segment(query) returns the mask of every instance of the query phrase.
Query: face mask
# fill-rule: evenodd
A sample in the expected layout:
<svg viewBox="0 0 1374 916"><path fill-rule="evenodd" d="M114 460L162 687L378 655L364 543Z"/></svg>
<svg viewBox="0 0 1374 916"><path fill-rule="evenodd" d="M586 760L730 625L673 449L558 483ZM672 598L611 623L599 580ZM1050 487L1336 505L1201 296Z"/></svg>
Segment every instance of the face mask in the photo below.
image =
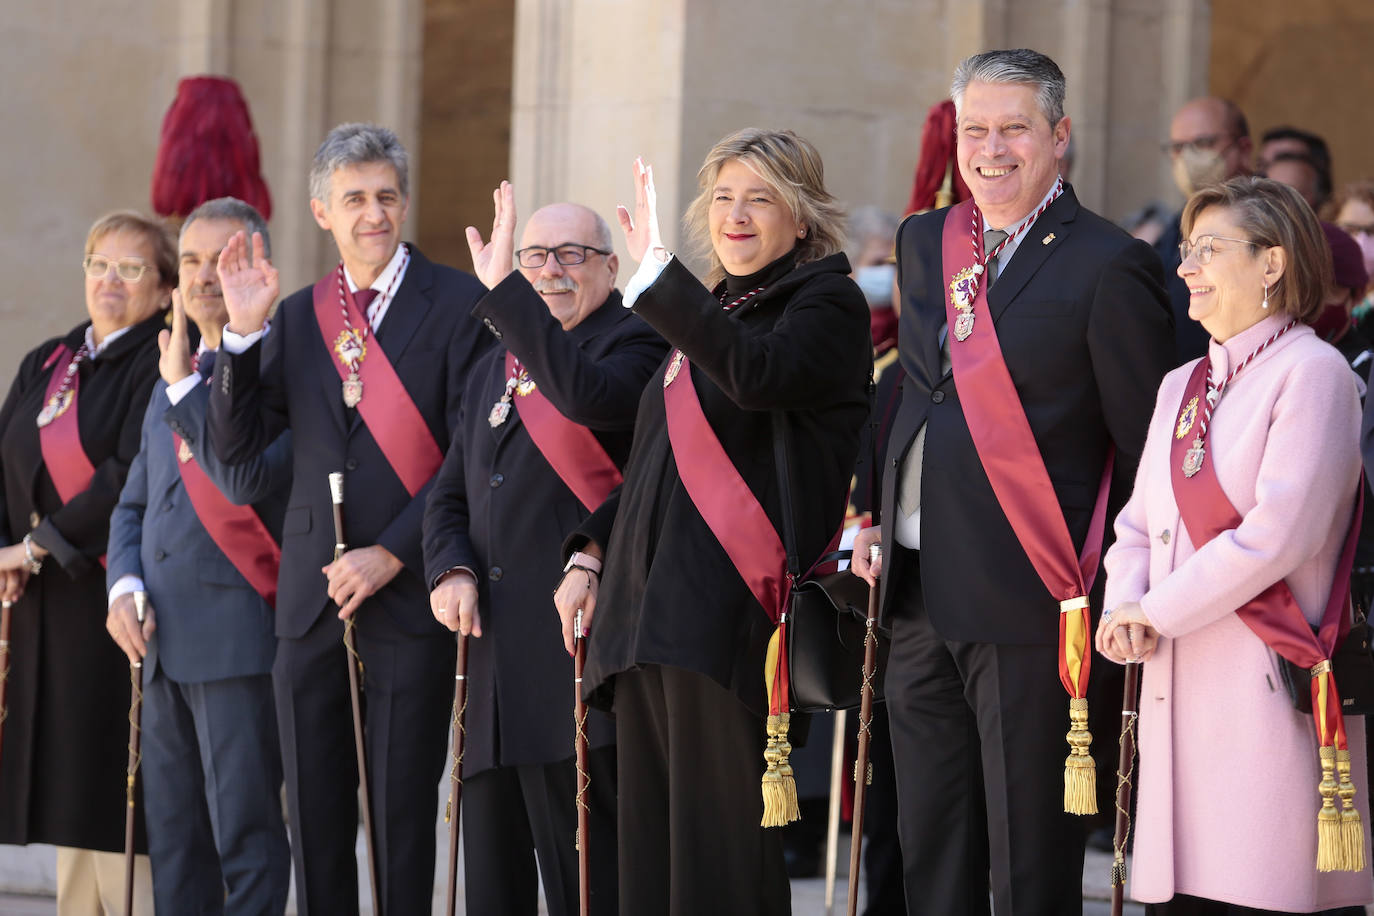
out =
<svg viewBox="0 0 1374 916"><path fill-rule="evenodd" d="M1325 341L1332 342L1339 340L1352 325L1350 314L1345 302L1334 304L1327 304L1312 323L1312 327L1318 336Z"/></svg>
<svg viewBox="0 0 1374 916"><path fill-rule="evenodd" d="M1225 178L1226 166L1220 152L1214 150L1200 149L1191 146L1183 148L1179 155L1173 160L1173 177L1176 185L1185 196L1190 196L1198 190L1220 183Z"/></svg>
<svg viewBox="0 0 1374 916"><path fill-rule="evenodd" d="M859 267L855 273L855 279L870 308L891 306L893 281L895 276L895 265L884 263Z"/></svg>

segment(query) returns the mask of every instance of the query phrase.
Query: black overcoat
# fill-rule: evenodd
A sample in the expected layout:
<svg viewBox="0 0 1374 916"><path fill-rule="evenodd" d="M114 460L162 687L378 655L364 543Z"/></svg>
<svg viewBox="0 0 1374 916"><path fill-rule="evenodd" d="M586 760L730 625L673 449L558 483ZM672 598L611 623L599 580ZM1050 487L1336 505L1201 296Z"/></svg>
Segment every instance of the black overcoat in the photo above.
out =
<svg viewBox="0 0 1374 916"><path fill-rule="evenodd" d="M483 637L470 640L464 774L469 776L490 767L553 763L573 756L573 663L566 651L551 594L561 578L560 544L590 514L538 450L521 419L518 395L507 420L493 429L487 417L506 387L505 351L516 354L543 395L566 417L591 429L613 462L622 469L629 453L638 399L668 347L649 326L623 306L618 292L571 330L564 332L525 278L514 272L480 301L475 311L501 336L504 346L488 352L474 369L464 394L461 426L432 489L424 518L427 581L458 565L472 569L478 577ZM592 747L614 743L613 725L605 715L593 711L587 725Z"/></svg>
<svg viewBox="0 0 1374 916"><path fill-rule="evenodd" d="M791 433L790 469L800 560L805 568L821 555L842 522L862 424L868 413L866 389L872 364L869 312L861 292L849 277L847 258L837 254L793 269L739 309L730 312L676 259L634 303L634 310L690 359L692 378L707 420L733 463L780 533L782 516L771 419L774 412L783 414ZM673 666L704 674L724 686L759 715L766 714L763 659L773 626L695 507L680 480L667 429L662 383L666 359L642 395L624 485L586 521L569 546L589 538L605 546L606 558L584 676L584 689L597 704L610 705L614 675L645 664Z"/></svg>
<svg viewBox="0 0 1374 916"><path fill-rule="evenodd" d="M125 794L130 688L129 661L105 630L107 603L102 556L106 550L110 517L140 443L140 423L158 373L157 331L166 325L160 312L111 342L96 360L85 360L79 369L78 428L82 446L96 471L87 489L64 506L43 463L36 423L54 367L42 367L59 342L76 351L83 343L88 322L39 346L24 357L0 414L0 472L3 476L2 542L15 544L41 519L33 537L52 552L13 610L3 758L0 762L0 844L46 843L118 852L124 849ZM137 845L146 849L139 815Z"/></svg>

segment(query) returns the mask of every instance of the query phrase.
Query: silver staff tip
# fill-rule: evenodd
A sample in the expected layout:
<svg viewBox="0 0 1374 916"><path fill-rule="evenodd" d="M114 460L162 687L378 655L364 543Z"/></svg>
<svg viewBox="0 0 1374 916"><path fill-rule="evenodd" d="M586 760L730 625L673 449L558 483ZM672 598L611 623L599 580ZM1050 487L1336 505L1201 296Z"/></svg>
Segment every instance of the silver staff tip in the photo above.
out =
<svg viewBox="0 0 1374 916"><path fill-rule="evenodd" d="M332 500L335 505L342 505L344 498L343 492L344 486L344 476L342 472L331 472L328 476Z"/></svg>
<svg viewBox="0 0 1374 916"><path fill-rule="evenodd" d="M881 559L882 551L881 544L876 542L869 546L869 557L870 563L876 563Z"/></svg>
<svg viewBox="0 0 1374 916"><path fill-rule="evenodd" d="M133 597L137 619L140 624L144 623L146 614L147 600L147 596L146 591L138 590L133 592Z"/></svg>

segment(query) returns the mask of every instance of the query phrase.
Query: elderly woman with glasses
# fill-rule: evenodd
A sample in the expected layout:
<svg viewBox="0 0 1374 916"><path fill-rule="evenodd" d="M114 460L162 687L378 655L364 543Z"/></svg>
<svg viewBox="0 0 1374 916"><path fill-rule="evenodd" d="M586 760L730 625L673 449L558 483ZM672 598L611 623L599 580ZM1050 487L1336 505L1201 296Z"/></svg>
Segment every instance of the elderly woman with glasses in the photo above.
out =
<svg viewBox="0 0 1374 916"><path fill-rule="evenodd" d="M788 131L744 129L719 141L706 156L685 222L710 260L704 285L660 241L651 171L636 162L636 210L619 214L630 257L642 265L627 285L625 302L674 348L642 394L623 483L568 541L572 561L555 597L570 652L578 619L590 638L583 686L593 703L610 706L617 719L620 912L672 916L710 912L762 916L791 910L779 826L795 815L796 795L784 804L789 781L784 669L767 664L786 594L784 544L806 570L819 558L841 523L867 402L871 357L868 309L843 253L843 213L824 185L821 159L812 144Z"/></svg>
<svg viewBox="0 0 1374 916"><path fill-rule="evenodd" d="M1140 697L1138 805L1131 891L1154 914L1304 913L1368 903L1374 896L1369 868L1368 799L1363 718L1343 715L1327 663L1350 622L1348 581L1360 461L1360 407L1355 376L1337 351L1320 340L1309 325L1322 311L1332 263L1321 227L1297 191L1271 180L1245 176L1195 193L1183 211L1180 274L1190 290L1189 315L1210 333L1209 354L1170 372L1161 385L1132 495L1115 522L1116 541L1105 557L1107 607L1097 632L1097 649L1114 662L1144 662Z"/></svg>
<svg viewBox="0 0 1374 916"><path fill-rule="evenodd" d="M97 220L88 234L83 262L87 319L63 336L46 341L22 358L0 416L0 597L13 604L9 675L0 770L0 844L48 843L58 846L58 911L62 912L122 912L125 793L130 676L127 658L106 634L105 555L111 514L140 443L140 422L158 373L158 335L177 275L175 246L162 224L132 212L114 212ZM138 890L146 913L153 912L145 858ZM138 846L146 849L140 824Z"/></svg>

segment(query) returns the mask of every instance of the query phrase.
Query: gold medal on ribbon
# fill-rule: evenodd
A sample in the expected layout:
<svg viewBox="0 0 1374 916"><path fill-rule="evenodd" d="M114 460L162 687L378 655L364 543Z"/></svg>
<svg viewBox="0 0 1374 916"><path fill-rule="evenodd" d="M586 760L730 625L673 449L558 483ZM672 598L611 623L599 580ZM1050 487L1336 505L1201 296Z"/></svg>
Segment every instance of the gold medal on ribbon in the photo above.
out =
<svg viewBox="0 0 1374 916"><path fill-rule="evenodd" d="M1179 416L1176 428L1176 438L1182 440L1191 430L1196 420L1199 404L1199 398L1195 395L1187 404Z"/></svg>
<svg viewBox="0 0 1374 916"><path fill-rule="evenodd" d="M683 353L679 350L675 350L671 361L665 373L662 387L666 388L676 379L681 369L684 357Z"/></svg>
<svg viewBox="0 0 1374 916"><path fill-rule="evenodd" d="M339 333L333 348L340 361L350 372L342 384L342 397L345 405L350 408L355 408L361 401L363 394L363 384L358 371L359 365L366 355L366 345L364 336L352 328L347 328Z"/></svg>
<svg viewBox="0 0 1374 916"><path fill-rule="evenodd" d="M1192 447L1186 450L1182 467L1185 477L1190 478L1197 474L1203 465L1205 458L1205 447L1201 437L1196 437L1194 441Z"/></svg>
<svg viewBox="0 0 1374 916"><path fill-rule="evenodd" d="M953 275L949 284L951 302L958 313L952 330L955 339L962 342L970 336L973 330L975 317L973 309L977 291L977 278L983 271L983 266L977 264L960 270Z"/></svg>
<svg viewBox="0 0 1374 916"><path fill-rule="evenodd" d="M69 388L68 388L53 395L40 412L36 421L38 427L45 427L63 414L70 407L73 400L74 392Z"/></svg>

